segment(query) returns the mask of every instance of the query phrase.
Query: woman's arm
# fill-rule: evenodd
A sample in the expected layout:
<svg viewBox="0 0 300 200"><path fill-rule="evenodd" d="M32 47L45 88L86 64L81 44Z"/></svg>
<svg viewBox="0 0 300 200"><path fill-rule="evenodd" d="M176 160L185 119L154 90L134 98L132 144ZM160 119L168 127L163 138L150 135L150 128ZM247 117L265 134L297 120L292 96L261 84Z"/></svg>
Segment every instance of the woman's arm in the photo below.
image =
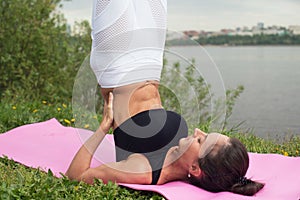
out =
<svg viewBox="0 0 300 200"><path fill-rule="evenodd" d="M90 168L85 171L77 180L85 182L89 184L93 184L95 179L101 179L105 184L109 181L120 183L143 184L150 184L152 180L152 170L147 158L141 154L132 154L125 160L119 162L115 162L103 164L95 168Z"/></svg>
<svg viewBox="0 0 300 200"><path fill-rule="evenodd" d="M90 184L93 184L95 178L100 179L105 183L109 181L127 183L146 184L150 184L152 179L151 176L151 167L146 157L140 154L134 154L130 155L127 159L119 162L107 163L95 168L90 168L90 165L93 155L100 144L111 127L113 123L113 97L112 93L109 93L109 97L103 113L103 119L98 130L89 138L79 150L73 159L70 166L66 173L69 178L74 180L83 181Z"/></svg>
<svg viewBox="0 0 300 200"><path fill-rule="evenodd" d="M109 93L108 102L106 108L104 109L103 118L101 123L98 129L83 145L79 150L73 159L66 173L66 177L67 176L71 179L81 180L81 177L90 167L91 162L93 155L100 144L111 127L113 123L113 97L112 93Z"/></svg>

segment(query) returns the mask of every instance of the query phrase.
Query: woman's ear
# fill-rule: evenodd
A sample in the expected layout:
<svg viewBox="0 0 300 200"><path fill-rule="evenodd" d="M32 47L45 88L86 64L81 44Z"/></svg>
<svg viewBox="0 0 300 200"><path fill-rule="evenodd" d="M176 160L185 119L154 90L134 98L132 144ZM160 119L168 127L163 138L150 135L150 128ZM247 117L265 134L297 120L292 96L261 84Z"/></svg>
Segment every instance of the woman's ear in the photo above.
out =
<svg viewBox="0 0 300 200"><path fill-rule="evenodd" d="M201 170L198 163L196 162L194 162L190 168L189 171L189 173L195 177L199 177L201 174Z"/></svg>

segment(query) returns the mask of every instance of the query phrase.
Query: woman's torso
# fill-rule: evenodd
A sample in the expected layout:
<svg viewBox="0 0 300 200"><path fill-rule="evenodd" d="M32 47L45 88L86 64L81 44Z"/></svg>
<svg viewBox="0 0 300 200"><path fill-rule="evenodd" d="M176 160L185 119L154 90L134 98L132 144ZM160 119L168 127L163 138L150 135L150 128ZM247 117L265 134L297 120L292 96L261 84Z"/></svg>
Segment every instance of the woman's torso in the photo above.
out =
<svg viewBox="0 0 300 200"><path fill-rule="evenodd" d="M147 81L145 82L137 83L119 87L115 88L101 88L102 95L104 99L108 99L109 92L113 92L114 98L113 106L114 110L114 123L113 127L114 129L126 120L140 112L144 111L158 108L162 108L161 101L158 89L160 83L156 81Z"/></svg>
<svg viewBox="0 0 300 200"><path fill-rule="evenodd" d="M156 109L146 110L135 115L125 121L114 130L114 136L116 155L117 162L118 161L126 160L131 154L140 154L146 157L148 162L147 163L150 167L152 171L152 184L157 184L160 178L161 172L164 165L167 154L171 147L177 146L181 138L187 137L188 130L185 120L177 113L160 108L161 109ZM141 158L141 162L146 160ZM144 165L146 163L140 163L140 165Z"/></svg>

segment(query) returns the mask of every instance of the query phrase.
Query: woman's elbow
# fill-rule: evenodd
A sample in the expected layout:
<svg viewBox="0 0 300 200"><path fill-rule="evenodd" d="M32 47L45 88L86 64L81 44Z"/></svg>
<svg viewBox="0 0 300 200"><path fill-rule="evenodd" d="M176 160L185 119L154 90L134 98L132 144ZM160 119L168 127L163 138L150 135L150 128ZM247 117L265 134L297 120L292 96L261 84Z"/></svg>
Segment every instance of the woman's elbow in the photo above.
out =
<svg viewBox="0 0 300 200"><path fill-rule="evenodd" d="M65 176L69 178L71 180L75 180L80 181L81 176L82 175L71 170L67 170L67 173L66 171Z"/></svg>
<svg viewBox="0 0 300 200"><path fill-rule="evenodd" d="M93 185L91 184L94 184L94 180L98 178L99 178L99 172L97 176L95 173L95 170L90 168L90 169L81 174L79 178L78 176L78 179L75 180L86 182L85 183Z"/></svg>
<svg viewBox="0 0 300 200"><path fill-rule="evenodd" d="M69 170L64 174L71 180L81 181L84 182L88 184L94 184L94 180L98 178L101 178L100 172L97 171L91 168L81 173L75 173ZM96 172L98 173L95 173Z"/></svg>

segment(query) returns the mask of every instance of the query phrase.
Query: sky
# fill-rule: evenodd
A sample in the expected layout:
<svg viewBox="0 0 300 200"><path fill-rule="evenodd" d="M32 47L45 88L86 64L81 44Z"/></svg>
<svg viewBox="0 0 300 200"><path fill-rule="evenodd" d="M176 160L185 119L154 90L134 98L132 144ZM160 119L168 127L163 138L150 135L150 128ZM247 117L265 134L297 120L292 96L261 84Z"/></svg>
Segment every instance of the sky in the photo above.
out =
<svg viewBox="0 0 300 200"><path fill-rule="evenodd" d="M234 29L238 27L242 27L246 26L250 28L259 22L263 22L267 26L275 25L288 27L290 25L300 25L300 0L168 0L168 29L173 31L194 30L217 31L226 28L230 28ZM87 20L91 20L92 6L93 0L72 0L63 2L63 13L71 25L76 21Z"/></svg>

